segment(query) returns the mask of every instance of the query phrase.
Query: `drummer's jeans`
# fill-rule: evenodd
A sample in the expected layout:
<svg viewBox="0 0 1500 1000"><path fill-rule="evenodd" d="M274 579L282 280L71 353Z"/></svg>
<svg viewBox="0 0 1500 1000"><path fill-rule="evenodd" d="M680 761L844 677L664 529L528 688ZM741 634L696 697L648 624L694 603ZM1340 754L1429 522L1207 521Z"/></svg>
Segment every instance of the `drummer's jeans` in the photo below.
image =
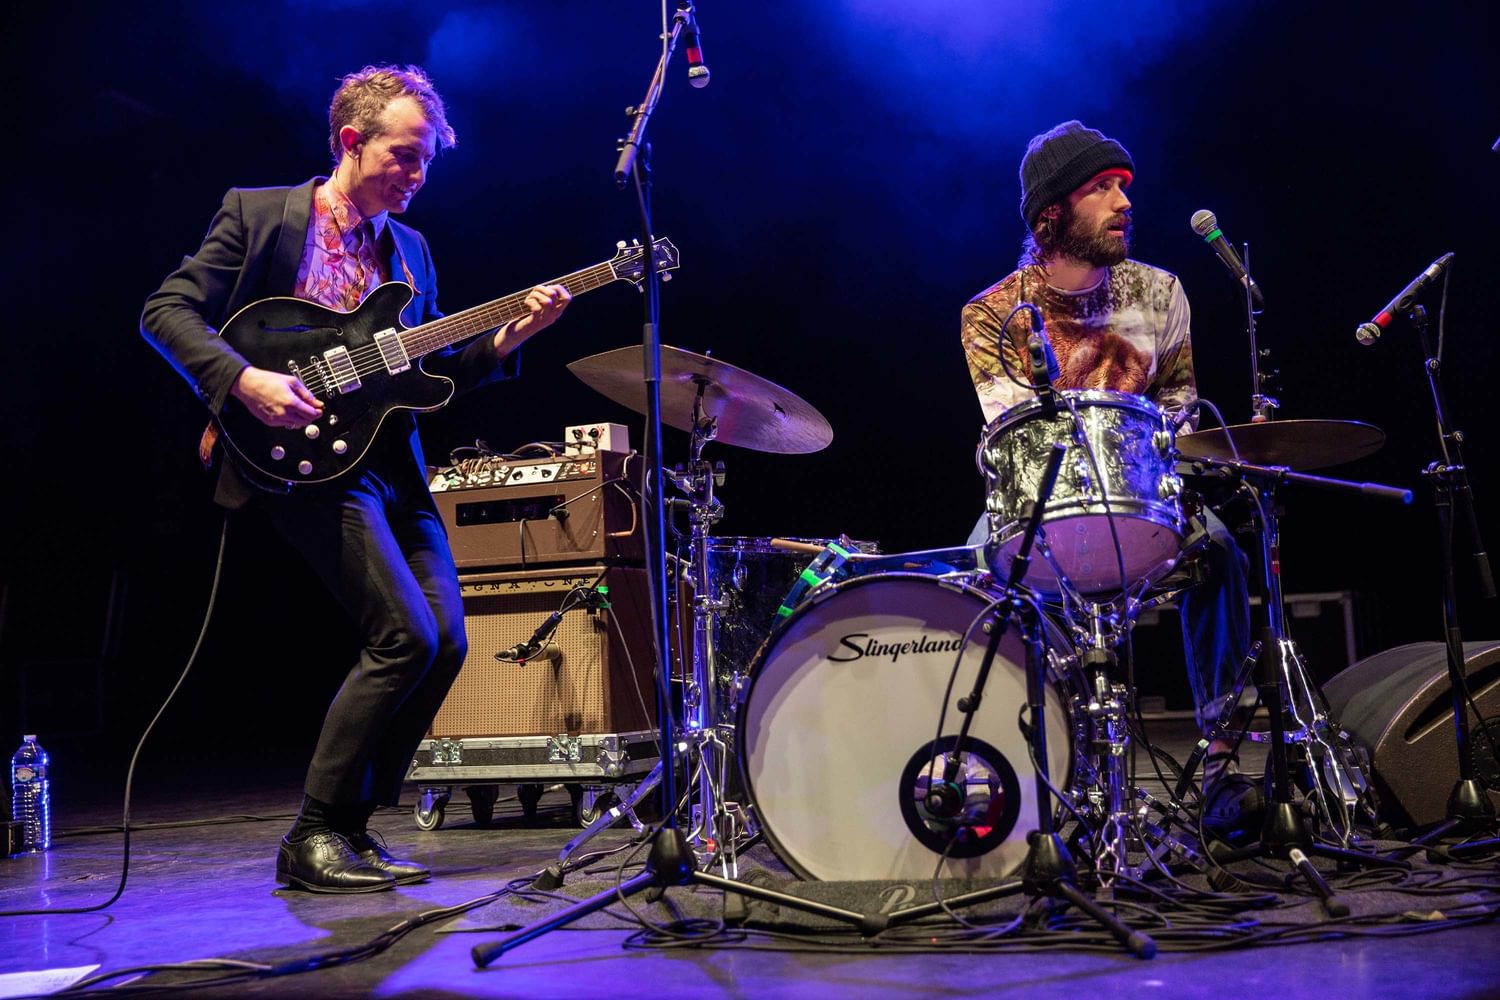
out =
<svg viewBox="0 0 1500 1000"><path fill-rule="evenodd" d="M1201 732L1218 717L1233 694L1235 674L1250 645L1251 628L1248 595L1248 559L1225 524L1212 511L1205 509L1202 516L1209 540L1201 555L1205 580L1179 595L1187 672ZM966 544L981 546L989 537L988 517L981 516Z"/></svg>
<svg viewBox="0 0 1500 1000"><path fill-rule="evenodd" d="M1179 595L1188 679L1193 692L1196 717L1201 731L1215 720L1233 695L1235 675L1251 643L1251 627L1248 594L1248 559L1222 521L1212 511L1205 509L1203 515L1210 540L1202 555L1206 580Z"/></svg>

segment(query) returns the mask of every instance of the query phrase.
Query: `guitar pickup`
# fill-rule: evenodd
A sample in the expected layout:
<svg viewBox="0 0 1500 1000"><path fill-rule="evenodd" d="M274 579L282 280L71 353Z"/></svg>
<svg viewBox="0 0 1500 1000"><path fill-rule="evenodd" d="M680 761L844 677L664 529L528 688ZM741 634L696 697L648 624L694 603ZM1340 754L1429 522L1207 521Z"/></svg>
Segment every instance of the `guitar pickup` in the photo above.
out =
<svg viewBox="0 0 1500 1000"><path fill-rule="evenodd" d="M406 371L411 367L410 359L397 333L393 328L377 333L373 338L387 371L393 375Z"/></svg>
<svg viewBox="0 0 1500 1000"><path fill-rule="evenodd" d="M345 395L360 388L361 382L358 373L346 348L339 346L326 351L323 356L328 369L329 379L334 390Z"/></svg>

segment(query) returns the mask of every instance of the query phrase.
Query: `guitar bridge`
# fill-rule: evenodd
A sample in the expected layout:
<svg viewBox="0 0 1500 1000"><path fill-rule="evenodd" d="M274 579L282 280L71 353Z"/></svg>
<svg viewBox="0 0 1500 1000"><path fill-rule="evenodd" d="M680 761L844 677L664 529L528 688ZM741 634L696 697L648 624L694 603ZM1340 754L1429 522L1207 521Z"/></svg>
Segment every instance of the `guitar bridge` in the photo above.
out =
<svg viewBox="0 0 1500 1000"><path fill-rule="evenodd" d="M387 329L376 334L373 338L387 371L393 375L406 371L411 367L410 359L395 329Z"/></svg>
<svg viewBox="0 0 1500 1000"><path fill-rule="evenodd" d="M360 389L362 383L346 347L339 346L326 351L323 356L324 361L327 366L333 390L344 394Z"/></svg>

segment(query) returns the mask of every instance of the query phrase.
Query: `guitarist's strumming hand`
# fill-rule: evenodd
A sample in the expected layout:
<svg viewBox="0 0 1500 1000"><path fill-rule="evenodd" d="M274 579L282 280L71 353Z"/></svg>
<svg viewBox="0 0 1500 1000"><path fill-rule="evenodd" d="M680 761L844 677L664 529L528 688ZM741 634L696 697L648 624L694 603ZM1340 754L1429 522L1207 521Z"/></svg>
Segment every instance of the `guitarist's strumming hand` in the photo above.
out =
<svg viewBox="0 0 1500 1000"><path fill-rule="evenodd" d="M267 426L278 428L299 429L315 421L322 413L324 406L297 377L250 366L241 371L230 391L259 420Z"/></svg>
<svg viewBox="0 0 1500 1000"><path fill-rule="evenodd" d="M538 285L528 293L524 304L531 310L528 314L501 327L494 336L496 355L502 358L518 348L529 338L554 323L566 308L572 297L564 285Z"/></svg>

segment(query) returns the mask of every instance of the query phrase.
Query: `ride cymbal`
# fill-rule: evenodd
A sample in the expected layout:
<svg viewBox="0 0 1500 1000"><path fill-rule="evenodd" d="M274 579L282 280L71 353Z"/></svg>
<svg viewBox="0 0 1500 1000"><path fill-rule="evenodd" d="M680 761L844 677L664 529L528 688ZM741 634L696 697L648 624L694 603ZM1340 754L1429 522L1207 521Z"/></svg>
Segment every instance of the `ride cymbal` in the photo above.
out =
<svg viewBox="0 0 1500 1000"><path fill-rule="evenodd" d="M834 434L826 419L810 404L778 385L718 359L662 345L661 410L663 425L690 432L694 429L694 403L701 390L703 417L714 422L712 440L764 452L794 454L817 452L829 445ZM643 377L642 346L630 346L590 356L570 363L568 369L602 395L638 413L647 413L647 397Z"/></svg>
<svg viewBox="0 0 1500 1000"><path fill-rule="evenodd" d="M1296 471L1304 471L1337 465L1367 456L1382 447L1386 435L1378 428L1368 423L1345 420L1307 419L1248 423L1178 435L1175 445L1181 456L1188 459L1208 458L1226 461L1238 460L1258 465L1283 466Z"/></svg>

